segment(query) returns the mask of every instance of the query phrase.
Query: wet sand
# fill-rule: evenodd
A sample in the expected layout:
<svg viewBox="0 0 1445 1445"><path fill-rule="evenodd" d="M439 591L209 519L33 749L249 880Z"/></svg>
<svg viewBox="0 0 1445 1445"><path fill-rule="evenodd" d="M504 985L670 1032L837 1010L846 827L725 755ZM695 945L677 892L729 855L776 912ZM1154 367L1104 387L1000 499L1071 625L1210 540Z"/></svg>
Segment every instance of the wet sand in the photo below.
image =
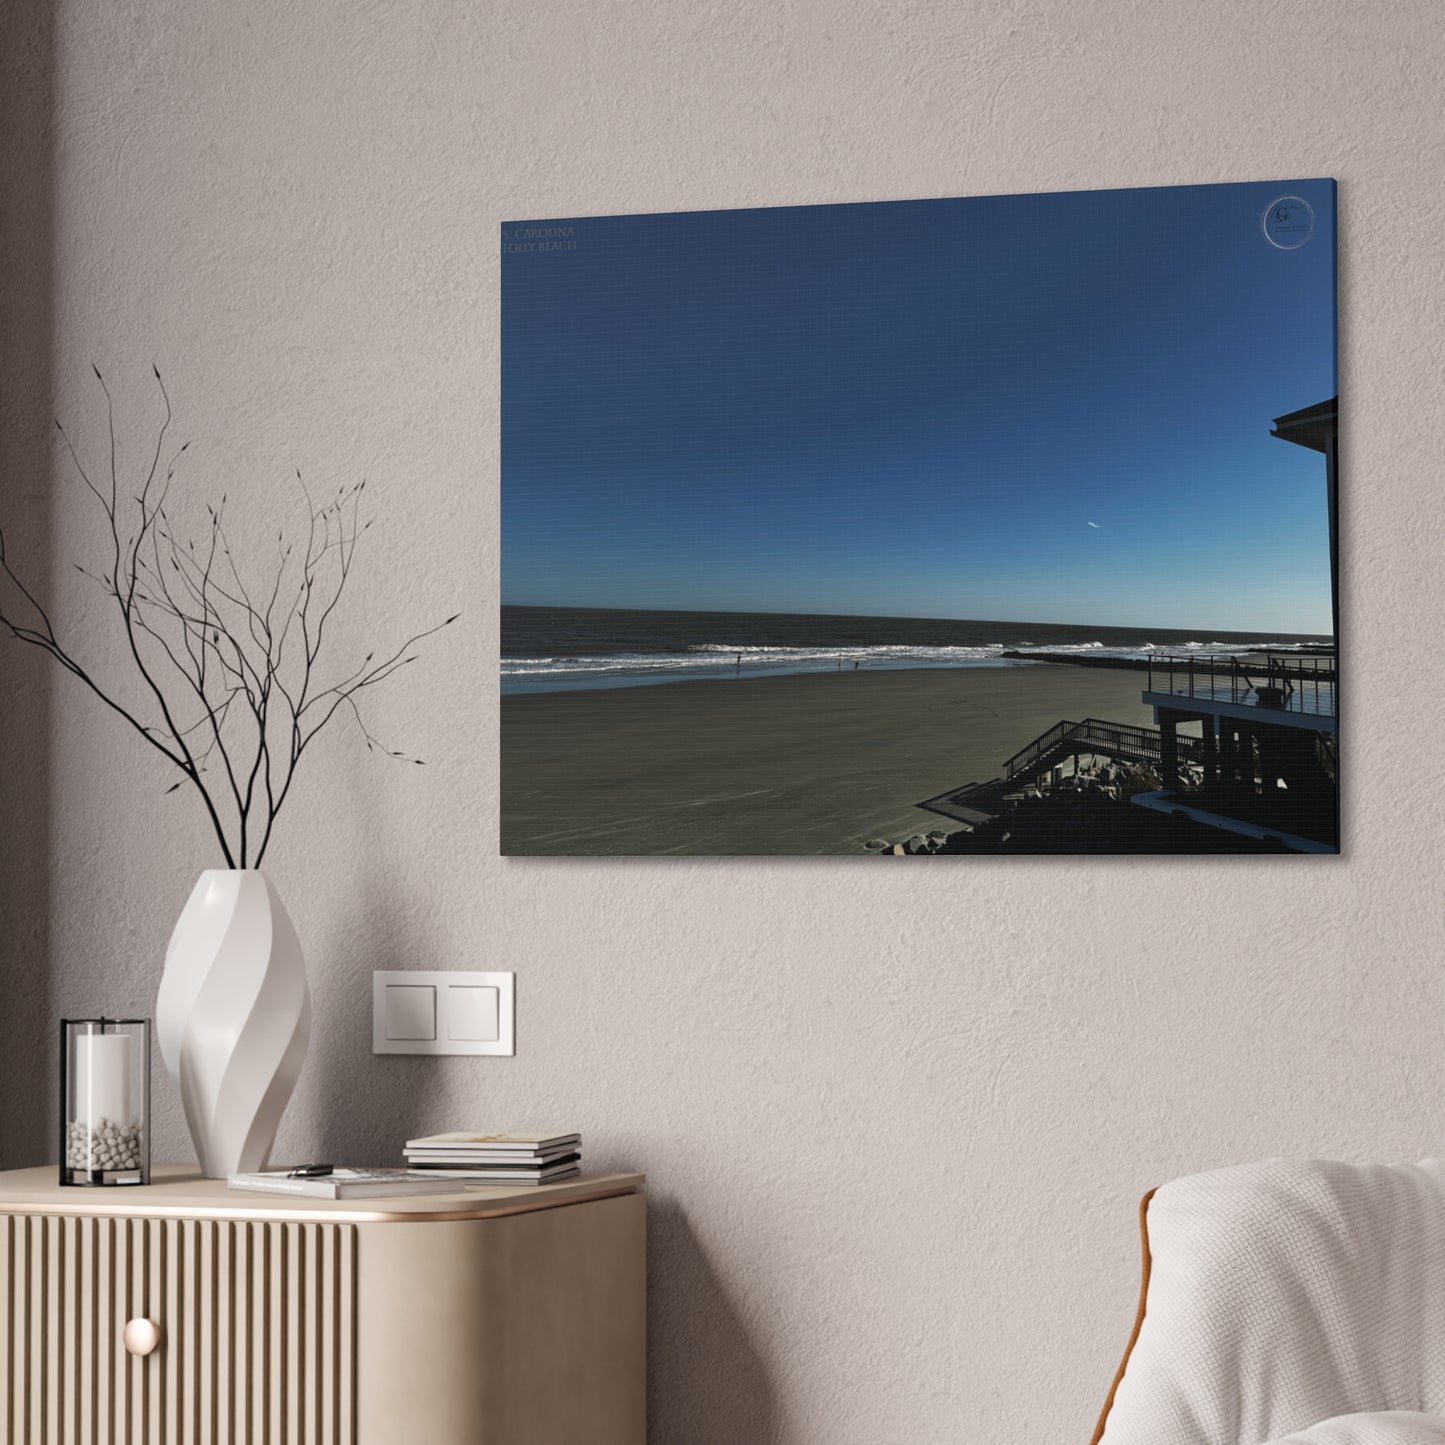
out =
<svg viewBox="0 0 1445 1445"><path fill-rule="evenodd" d="M622 689L514 696L502 698L501 843L503 854L699 855L858 854L869 837L894 838L950 824L913 806L951 788L997 776L1005 759L1062 718L1152 724L1152 712L1139 702L1143 684L1137 671L1045 665L1004 668L865 672L701 681Z"/></svg>

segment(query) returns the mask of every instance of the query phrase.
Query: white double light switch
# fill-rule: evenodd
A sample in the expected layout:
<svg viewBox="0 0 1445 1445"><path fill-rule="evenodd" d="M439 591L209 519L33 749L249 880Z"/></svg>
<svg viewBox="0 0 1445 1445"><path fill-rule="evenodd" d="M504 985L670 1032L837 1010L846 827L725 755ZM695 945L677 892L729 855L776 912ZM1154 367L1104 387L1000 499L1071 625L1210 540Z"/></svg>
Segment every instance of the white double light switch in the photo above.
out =
<svg viewBox="0 0 1445 1445"><path fill-rule="evenodd" d="M449 1055L513 1055L515 1051L515 974L511 972L446 972L409 970L373 972L373 1053Z"/></svg>

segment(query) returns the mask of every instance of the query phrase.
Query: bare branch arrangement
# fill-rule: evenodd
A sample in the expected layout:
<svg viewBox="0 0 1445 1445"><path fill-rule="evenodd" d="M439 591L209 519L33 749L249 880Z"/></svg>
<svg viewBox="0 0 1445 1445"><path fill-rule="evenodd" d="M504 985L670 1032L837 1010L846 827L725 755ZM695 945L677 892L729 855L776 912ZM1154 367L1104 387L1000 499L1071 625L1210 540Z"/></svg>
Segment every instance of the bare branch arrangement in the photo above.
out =
<svg viewBox="0 0 1445 1445"><path fill-rule="evenodd" d="M358 727L369 751L408 763L423 761L383 746L365 722L362 696L416 659L415 645L457 620L457 614L386 651L369 651L357 666L327 682L319 669L326 629L352 576L359 541L372 524L362 519L363 480L318 503L297 475L309 512L304 537L277 533L277 554L260 585L247 584L226 532L226 495L212 508L200 539L179 537L165 506L186 442L162 461L173 415L160 370L153 368L166 412L139 492L125 496L118 473L114 405L103 375L93 368L107 399L110 465L97 486L61 422L55 422L77 472L104 511L111 545L103 566L77 566L118 608L124 645L142 684L143 706L130 705L103 686L60 638L46 609L14 569L0 531L0 623L14 638L44 650L183 774L166 792L191 785L199 792L229 868L260 867L304 753L337 715Z"/></svg>

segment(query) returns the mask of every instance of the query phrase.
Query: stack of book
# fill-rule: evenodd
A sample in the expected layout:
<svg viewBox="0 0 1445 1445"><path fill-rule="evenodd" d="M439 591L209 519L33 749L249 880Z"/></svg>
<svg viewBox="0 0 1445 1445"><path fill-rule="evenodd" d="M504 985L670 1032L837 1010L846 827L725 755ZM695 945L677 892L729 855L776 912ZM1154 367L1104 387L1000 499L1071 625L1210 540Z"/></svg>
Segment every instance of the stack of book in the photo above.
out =
<svg viewBox="0 0 1445 1445"><path fill-rule="evenodd" d="M515 1185L551 1183L569 1178L580 1173L580 1134L572 1133L552 1135L532 1134L489 1134L457 1132L440 1134L407 1141L404 1153L409 1169L444 1175L467 1187L488 1183Z"/></svg>

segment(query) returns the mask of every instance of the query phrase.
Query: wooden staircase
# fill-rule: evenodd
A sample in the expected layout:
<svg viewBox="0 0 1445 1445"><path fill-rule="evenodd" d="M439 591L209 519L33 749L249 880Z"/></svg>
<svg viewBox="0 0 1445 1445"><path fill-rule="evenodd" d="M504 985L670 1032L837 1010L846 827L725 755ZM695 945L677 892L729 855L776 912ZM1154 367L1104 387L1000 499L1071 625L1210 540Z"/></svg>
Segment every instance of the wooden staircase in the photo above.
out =
<svg viewBox="0 0 1445 1445"><path fill-rule="evenodd" d="M1081 722L1062 719L1004 762L1002 775L989 781L968 783L917 805L921 808L975 826L1003 812L1006 798L1033 780L1043 776L1069 758L1085 754L1105 756L1122 763L1158 768L1163 760L1160 729L1089 718ZM1203 761L1203 740L1183 734L1177 736L1178 760L1181 766Z"/></svg>

